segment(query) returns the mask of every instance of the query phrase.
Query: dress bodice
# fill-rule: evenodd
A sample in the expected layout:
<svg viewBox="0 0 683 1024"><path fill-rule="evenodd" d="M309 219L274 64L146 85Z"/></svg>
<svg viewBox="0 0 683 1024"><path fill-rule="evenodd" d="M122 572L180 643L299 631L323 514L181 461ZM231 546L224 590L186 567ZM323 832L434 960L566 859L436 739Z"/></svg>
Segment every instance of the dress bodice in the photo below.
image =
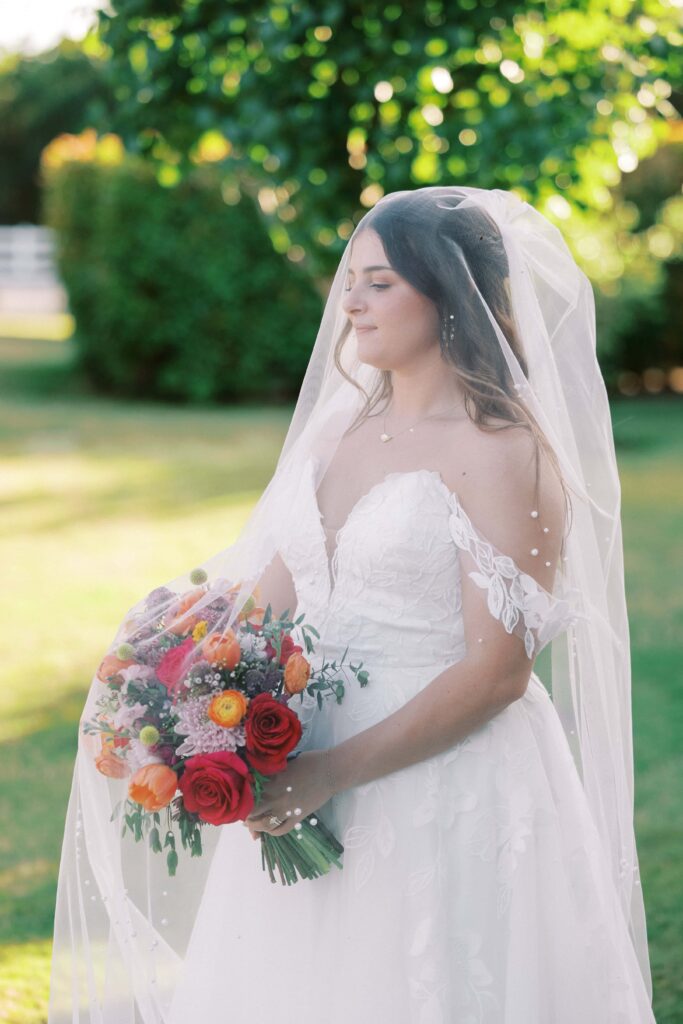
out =
<svg viewBox="0 0 683 1024"><path fill-rule="evenodd" d="M471 523L457 496L449 490L438 471L426 469L390 473L374 484L352 507L345 522L327 538L317 498L318 460L312 456L305 461L297 492L282 522L280 552L293 577L298 603L294 619L301 613L320 633L320 643L330 657L349 647L354 656L372 662L406 668L452 663L464 655L465 639L461 608L461 551L469 551L478 571L469 574L479 586L487 589L488 608L509 633L515 631L523 638L530 657L571 622L568 603L549 594L530 576L520 571L510 557L496 550Z"/></svg>

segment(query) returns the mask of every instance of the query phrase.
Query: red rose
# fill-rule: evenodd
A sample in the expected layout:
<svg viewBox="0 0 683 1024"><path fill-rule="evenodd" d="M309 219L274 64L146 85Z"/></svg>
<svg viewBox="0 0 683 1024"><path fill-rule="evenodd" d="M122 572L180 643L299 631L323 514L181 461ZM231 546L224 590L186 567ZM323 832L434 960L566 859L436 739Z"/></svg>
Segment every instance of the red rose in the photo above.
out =
<svg viewBox="0 0 683 1024"><path fill-rule="evenodd" d="M182 793L185 807L190 811L199 815L201 819L214 825L220 825L246 819L255 804L251 786L249 769L242 759L234 752L220 751L215 753L196 755L187 761L178 785Z"/></svg>
<svg viewBox="0 0 683 1024"><path fill-rule="evenodd" d="M285 634L282 638L280 659L279 663L283 667L292 653L297 652L302 652L303 648L295 643L290 634ZM269 658L273 658L275 654L275 648L269 639L266 644L265 650Z"/></svg>
<svg viewBox="0 0 683 1024"><path fill-rule="evenodd" d="M266 775L285 770L287 763L287 755L297 746L302 734L301 720L291 709L268 693L262 693L251 699L245 723L246 747L251 765L258 771Z"/></svg>
<svg viewBox="0 0 683 1024"><path fill-rule="evenodd" d="M189 652L195 649L195 644L191 636L180 644L168 650L160 662L156 670L157 677L167 688L170 693L174 690L186 673L189 666L185 664Z"/></svg>

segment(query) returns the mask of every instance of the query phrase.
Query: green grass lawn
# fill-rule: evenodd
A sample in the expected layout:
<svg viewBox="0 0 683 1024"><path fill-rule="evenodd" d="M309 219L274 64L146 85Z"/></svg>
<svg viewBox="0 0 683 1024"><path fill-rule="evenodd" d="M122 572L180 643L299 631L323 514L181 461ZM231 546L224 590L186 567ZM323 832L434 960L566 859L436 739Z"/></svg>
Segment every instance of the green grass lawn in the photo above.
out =
<svg viewBox="0 0 683 1024"><path fill-rule="evenodd" d="M62 831L76 745L76 726L89 681L125 612L145 593L231 543L270 477L292 409L184 409L149 403L129 403L90 396L70 371L68 350L61 342L0 341L0 451L2 488L0 553L6 582L1 594L3 684L0 688L0 737L4 783L0 790L0 1019L8 1024L37 1024L46 1020L52 917ZM679 534L683 504L683 401L659 400L615 402L613 415L624 498L623 516L634 673L633 699L637 786L637 830L650 936L657 1024L683 1023L683 931L679 922L683 896L683 755L683 696L677 639L681 632L683 547Z"/></svg>

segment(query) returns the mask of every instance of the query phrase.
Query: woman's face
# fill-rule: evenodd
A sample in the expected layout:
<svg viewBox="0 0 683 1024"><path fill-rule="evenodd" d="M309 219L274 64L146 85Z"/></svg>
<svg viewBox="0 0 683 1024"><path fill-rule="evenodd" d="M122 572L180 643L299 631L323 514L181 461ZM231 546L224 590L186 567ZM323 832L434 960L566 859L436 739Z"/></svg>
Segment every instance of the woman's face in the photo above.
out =
<svg viewBox="0 0 683 1024"><path fill-rule="evenodd" d="M342 306L357 334L359 359L380 369L389 370L406 367L420 359L428 351L439 345L439 319L436 306L390 267L381 239L371 228L360 230L353 240Z"/></svg>

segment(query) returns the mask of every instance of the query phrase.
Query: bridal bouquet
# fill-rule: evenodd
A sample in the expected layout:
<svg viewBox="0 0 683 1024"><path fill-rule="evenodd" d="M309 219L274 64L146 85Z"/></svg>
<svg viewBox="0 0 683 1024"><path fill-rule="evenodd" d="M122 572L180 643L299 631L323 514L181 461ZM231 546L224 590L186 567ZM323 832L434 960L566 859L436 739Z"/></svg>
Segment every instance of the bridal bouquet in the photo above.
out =
<svg viewBox="0 0 683 1024"><path fill-rule="evenodd" d="M290 634L300 624L308 655L316 648L308 633L320 635L302 616L292 623L285 615L273 619L271 607L258 607L257 586L234 621L233 628L221 628L240 586L219 579L210 588L203 568L189 574L194 588L179 595L160 587L146 598L151 614L144 616L144 623L126 622L125 639L103 658L96 675L106 688L95 704L97 714L82 723L84 732L101 736L95 766L105 776L129 780L122 835L129 829L137 842L146 837L155 853L166 851L168 873L174 876L178 861L176 835L192 856L202 855L201 827L244 821L258 801L269 776L285 769L302 736L302 726L292 704L306 692L315 695L319 709L325 696L343 701L344 681L335 677L347 654L315 671ZM261 832L262 865L274 883L276 868L284 885L325 874L333 863L339 868L343 846L313 813L281 837ZM367 685L368 676L361 663L350 667L361 686ZM167 820L163 845L160 830L163 811ZM121 810L120 801L111 819Z"/></svg>

